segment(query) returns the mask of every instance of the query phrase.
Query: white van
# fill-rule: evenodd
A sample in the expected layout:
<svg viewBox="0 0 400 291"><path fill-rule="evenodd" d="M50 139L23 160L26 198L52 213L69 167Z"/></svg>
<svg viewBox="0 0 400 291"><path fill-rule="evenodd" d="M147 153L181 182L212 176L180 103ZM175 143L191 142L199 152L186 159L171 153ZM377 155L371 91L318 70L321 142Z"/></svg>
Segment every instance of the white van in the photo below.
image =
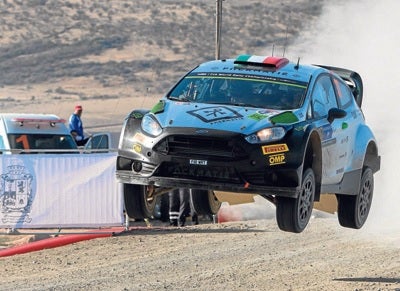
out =
<svg viewBox="0 0 400 291"><path fill-rule="evenodd" d="M84 148L78 148L69 130L65 124L65 120L53 114L36 114L14 113L0 113L0 153L6 154L27 153L77 153L82 151L86 153L93 152L110 148L110 135L107 133L102 133L94 134L88 141Z"/></svg>
<svg viewBox="0 0 400 291"><path fill-rule="evenodd" d="M65 124L65 120L53 114L34 114L12 113L2 113L0 116L0 151L5 154L16 153L31 153L50 152L61 152L66 150L74 152L70 150L77 150L77 146Z"/></svg>

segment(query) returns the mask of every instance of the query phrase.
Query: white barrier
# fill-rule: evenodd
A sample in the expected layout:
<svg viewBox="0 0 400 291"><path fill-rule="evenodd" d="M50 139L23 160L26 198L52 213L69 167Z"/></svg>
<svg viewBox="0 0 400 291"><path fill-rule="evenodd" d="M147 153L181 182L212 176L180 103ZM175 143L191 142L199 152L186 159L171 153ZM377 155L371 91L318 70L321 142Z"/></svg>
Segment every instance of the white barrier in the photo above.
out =
<svg viewBox="0 0 400 291"><path fill-rule="evenodd" d="M0 228L55 228L78 227L94 227L122 225L124 221L122 193L120 187L115 178L115 169L116 153L99 153L95 154L38 154L16 155L1 155L0 174Z"/></svg>

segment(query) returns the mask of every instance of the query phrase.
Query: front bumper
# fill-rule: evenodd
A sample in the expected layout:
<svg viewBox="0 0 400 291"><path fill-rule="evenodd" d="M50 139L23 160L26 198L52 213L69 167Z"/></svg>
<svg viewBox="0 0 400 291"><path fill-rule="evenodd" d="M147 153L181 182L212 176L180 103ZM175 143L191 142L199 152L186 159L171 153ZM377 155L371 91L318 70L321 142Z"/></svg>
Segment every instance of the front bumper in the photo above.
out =
<svg viewBox="0 0 400 291"><path fill-rule="evenodd" d="M292 150L296 147L288 140L278 142L277 144L284 144L287 150L276 151L276 145L268 145L248 144L240 134L224 131L209 131L207 135L193 135L193 129L183 128L172 128L159 137L150 139L136 126L126 127L124 138L118 153L116 175L119 182L133 184L150 185L167 188L187 188L224 191L293 197L297 197L300 188L303 153ZM269 153L270 147L275 147L275 152Z"/></svg>
<svg viewBox="0 0 400 291"><path fill-rule="evenodd" d="M235 184L207 181L202 181L191 179L182 179L163 177L158 177L154 176L148 177L141 177L134 174L130 171L123 171L121 170L116 173L117 180L121 183L149 185L166 188L186 188L208 190L215 190L232 192L243 193L249 193L258 194L262 196L269 195L297 198L301 187L283 187L267 186L247 184Z"/></svg>

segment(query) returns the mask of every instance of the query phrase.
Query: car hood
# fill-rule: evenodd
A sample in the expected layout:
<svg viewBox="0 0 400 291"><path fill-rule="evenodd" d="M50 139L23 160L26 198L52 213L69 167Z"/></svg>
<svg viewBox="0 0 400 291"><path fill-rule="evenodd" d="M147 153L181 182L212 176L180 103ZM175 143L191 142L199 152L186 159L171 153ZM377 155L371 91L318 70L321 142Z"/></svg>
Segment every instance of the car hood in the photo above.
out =
<svg viewBox="0 0 400 291"><path fill-rule="evenodd" d="M206 129L223 130L246 134L250 134L258 130L278 124L291 124L299 121L298 112L294 111L285 111L269 109L248 107L227 105L198 103L161 100L151 111L156 117L158 121L163 128L170 127L187 127L199 129Z"/></svg>

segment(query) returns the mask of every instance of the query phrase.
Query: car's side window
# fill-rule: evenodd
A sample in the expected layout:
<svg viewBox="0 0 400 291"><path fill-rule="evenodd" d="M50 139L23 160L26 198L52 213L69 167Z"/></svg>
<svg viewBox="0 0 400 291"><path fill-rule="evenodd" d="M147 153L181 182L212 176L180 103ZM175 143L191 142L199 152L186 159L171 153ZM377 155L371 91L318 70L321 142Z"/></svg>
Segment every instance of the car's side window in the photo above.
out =
<svg viewBox="0 0 400 291"><path fill-rule="evenodd" d="M334 83L338 97L338 99L339 105L341 109L344 109L349 106L353 97L353 95L349 87L341 81L336 78L334 78Z"/></svg>
<svg viewBox="0 0 400 291"><path fill-rule="evenodd" d="M329 75L324 75L319 77L316 82L312 94L312 103L313 115L317 118L324 117L328 115L328 111L332 108L338 108L335 92Z"/></svg>

